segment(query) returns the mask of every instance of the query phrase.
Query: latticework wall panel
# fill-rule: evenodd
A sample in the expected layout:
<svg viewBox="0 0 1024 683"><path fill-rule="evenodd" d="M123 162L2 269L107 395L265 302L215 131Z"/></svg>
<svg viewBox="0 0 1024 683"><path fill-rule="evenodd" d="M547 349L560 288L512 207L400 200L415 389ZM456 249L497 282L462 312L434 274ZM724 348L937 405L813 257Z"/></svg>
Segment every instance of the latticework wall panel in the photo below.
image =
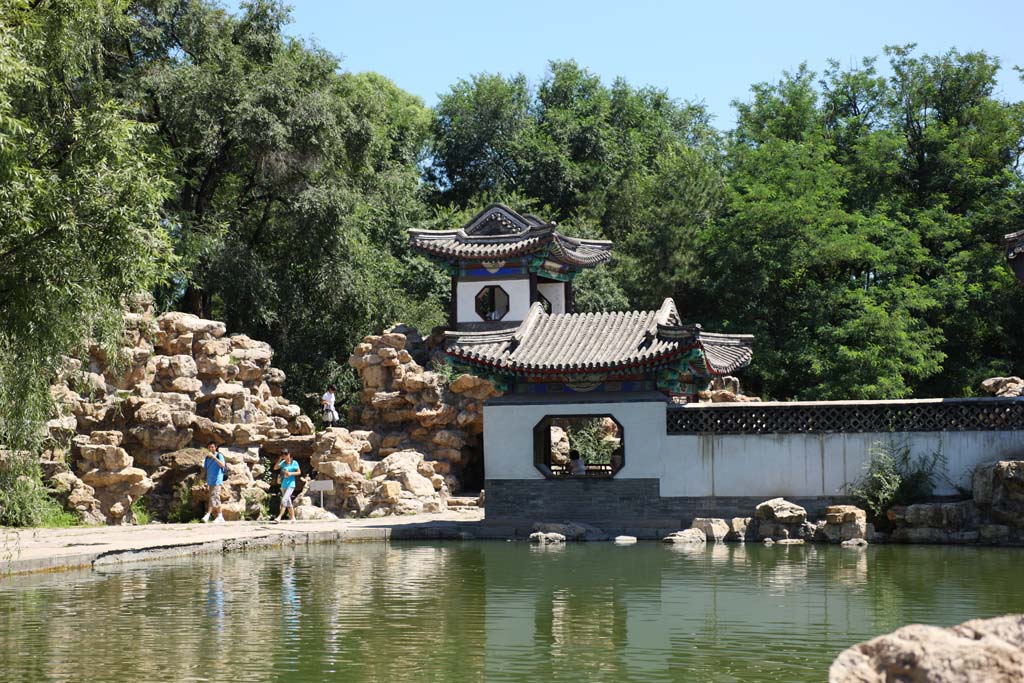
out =
<svg viewBox="0 0 1024 683"><path fill-rule="evenodd" d="M667 434L700 434L704 433L733 434L901 432L976 431L1011 431L1024 429L1024 401L1009 399L961 399L944 401L835 402L781 404L717 404L694 406L668 406Z"/></svg>

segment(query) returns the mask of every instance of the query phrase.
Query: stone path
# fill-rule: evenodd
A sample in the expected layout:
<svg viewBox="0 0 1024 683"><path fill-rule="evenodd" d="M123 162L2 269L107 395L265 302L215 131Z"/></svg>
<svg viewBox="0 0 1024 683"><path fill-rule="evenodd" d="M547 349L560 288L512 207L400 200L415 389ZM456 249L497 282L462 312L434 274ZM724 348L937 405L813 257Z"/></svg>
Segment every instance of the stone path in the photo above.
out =
<svg viewBox="0 0 1024 683"><path fill-rule="evenodd" d="M231 522L223 524L154 524L142 526L109 526L50 529L37 528L27 529L0 528L0 577L15 573L55 571L153 559L322 542L369 541L386 541L390 539L452 539L475 535L483 522L483 510L469 509L442 513L363 519L283 522L278 524L263 522Z"/></svg>

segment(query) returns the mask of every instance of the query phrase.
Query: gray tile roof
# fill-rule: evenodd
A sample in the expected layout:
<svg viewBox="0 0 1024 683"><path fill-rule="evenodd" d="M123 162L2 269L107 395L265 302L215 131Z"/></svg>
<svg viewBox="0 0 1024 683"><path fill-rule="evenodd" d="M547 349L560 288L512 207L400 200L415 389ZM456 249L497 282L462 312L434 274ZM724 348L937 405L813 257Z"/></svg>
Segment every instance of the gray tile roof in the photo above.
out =
<svg viewBox="0 0 1024 683"><path fill-rule="evenodd" d="M535 375L623 370L636 367L658 367L667 365L680 356L696 348L701 350L709 374L726 374L748 365L752 356L752 336L704 333L698 325L682 325L673 300L667 298L658 311L609 312L576 314L549 314L536 302L519 328L497 331L448 333L446 352L455 359L472 364L489 366L514 374Z"/></svg>
<svg viewBox="0 0 1024 683"><path fill-rule="evenodd" d="M608 241L572 238L558 232L554 222L545 222L530 214L520 214L501 204L493 204L479 213L464 226L456 230L429 230L409 229L410 243L413 248L428 255L448 259L487 261L537 253L547 249L551 259L570 266L583 267L596 265L607 261L611 255L612 243Z"/></svg>

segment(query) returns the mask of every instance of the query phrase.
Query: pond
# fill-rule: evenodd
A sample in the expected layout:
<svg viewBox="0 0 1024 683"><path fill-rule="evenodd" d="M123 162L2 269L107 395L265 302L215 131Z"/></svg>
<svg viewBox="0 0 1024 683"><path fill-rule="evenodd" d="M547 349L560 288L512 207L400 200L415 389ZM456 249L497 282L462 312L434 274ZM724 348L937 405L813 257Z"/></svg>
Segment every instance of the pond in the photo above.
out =
<svg viewBox="0 0 1024 683"><path fill-rule="evenodd" d="M556 547L500 542L341 544L134 565L99 570L0 579L0 680L5 681L313 681L379 682L436 681L824 681L832 658L845 647L913 621L949 626L971 618L1024 611L1024 591L1010 589L1020 577L1024 549L880 546L858 551L818 546L709 545L689 549L649 542L621 548L610 544L579 544Z"/></svg>

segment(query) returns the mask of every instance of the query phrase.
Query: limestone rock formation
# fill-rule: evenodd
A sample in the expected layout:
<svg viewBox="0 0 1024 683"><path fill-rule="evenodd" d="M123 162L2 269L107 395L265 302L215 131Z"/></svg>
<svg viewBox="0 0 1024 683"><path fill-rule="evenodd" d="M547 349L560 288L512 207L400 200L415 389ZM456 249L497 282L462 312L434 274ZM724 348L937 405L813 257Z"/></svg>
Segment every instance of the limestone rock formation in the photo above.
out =
<svg viewBox="0 0 1024 683"><path fill-rule="evenodd" d="M770 538L776 541L794 538L802 538L811 537L815 531L813 525L807 524L807 514L804 508L782 498L775 498L756 505L755 518L757 522L757 538L762 539Z"/></svg>
<svg viewBox="0 0 1024 683"><path fill-rule="evenodd" d="M691 524L691 528L701 530L705 535L707 542L724 542L730 532L729 524L723 519L715 518L694 518Z"/></svg>
<svg viewBox="0 0 1024 683"><path fill-rule="evenodd" d="M1009 683L1024 680L1024 615L1008 615L988 620L974 620L949 628L914 624L854 646L842 652L832 664L829 673L829 683L895 683L905 681L928 683Z"/></svg>
<svg viewBox="0 0 1024 683"><path fill-rule="evenodd" d="M1024 379L1014 376L1009 377L995 377L984 380L981 384L982 389L987 393L999 397L1018 397L1024 394Z"/></svg>
<svg viewBox="0 0 1024 683"><path fill-rule="evenodd" d="M360 375L363 385L359 404L351 411L351 423L380 434L380 440L369 453L381 458L402 450L416 451L435 464L435 472L443 477L452 494L460 491L474 468L479 469L482 463L483 402L501 393L487 380L466 373L452 377L424 369L414 358L414 349L409 348L411 339L419 339L414 329L403 326L385 331L382 335L367 336L354 350L348 362Z"/></svg>
<svg viewBox="0 0 1024 683"><path fill-rule="evenodd" d="M866 511L853 505L834 505L826 508L824 520L816 526L815 539L833 543L840 543L855 539L866 540L868 531Z"/></svg>
<svg viewBox="0 0 1024 683"><path fill-rule="evenodd" d="M698 398L700 402L723 403L733 403L760 402L760 398L755 396L749 396L742 393L739 378L732 376L713 377L706 390L698 392Z"/></svg>
<svg viewBox="0 0 1024 683"><path fill-rule="evenodd" d="M663 542L673 544L704 544L708 541L705 534L700 528L693 528L674 532L663 538Z"/></svg>
<svg viewBox="0 0 1024 683"><path fill-rule="evenodd" d="M172 507L183 502L196 509L209 495L199 475L205 453L199 450L211 440L223 449L229 467L222 494L226 519L260 515L270 482L260 480L267 466L261 462L260 445L313 433L313 422L281 394L285 374L271 365L273 352L267 344L242 335L227 336L225 324L176 311L155 316L149 303L137 302L126 314L126 336L114 357L95 345L89 345L82 359L67 358L58 382L50 389L59 413L47 426L56 443L65 443L70 432L75 434L64 457L70 467L47 467L50 485L67 507L87 523L114 523L130 521L130 505L143 496L150 511L163 518Z"/></svg>

